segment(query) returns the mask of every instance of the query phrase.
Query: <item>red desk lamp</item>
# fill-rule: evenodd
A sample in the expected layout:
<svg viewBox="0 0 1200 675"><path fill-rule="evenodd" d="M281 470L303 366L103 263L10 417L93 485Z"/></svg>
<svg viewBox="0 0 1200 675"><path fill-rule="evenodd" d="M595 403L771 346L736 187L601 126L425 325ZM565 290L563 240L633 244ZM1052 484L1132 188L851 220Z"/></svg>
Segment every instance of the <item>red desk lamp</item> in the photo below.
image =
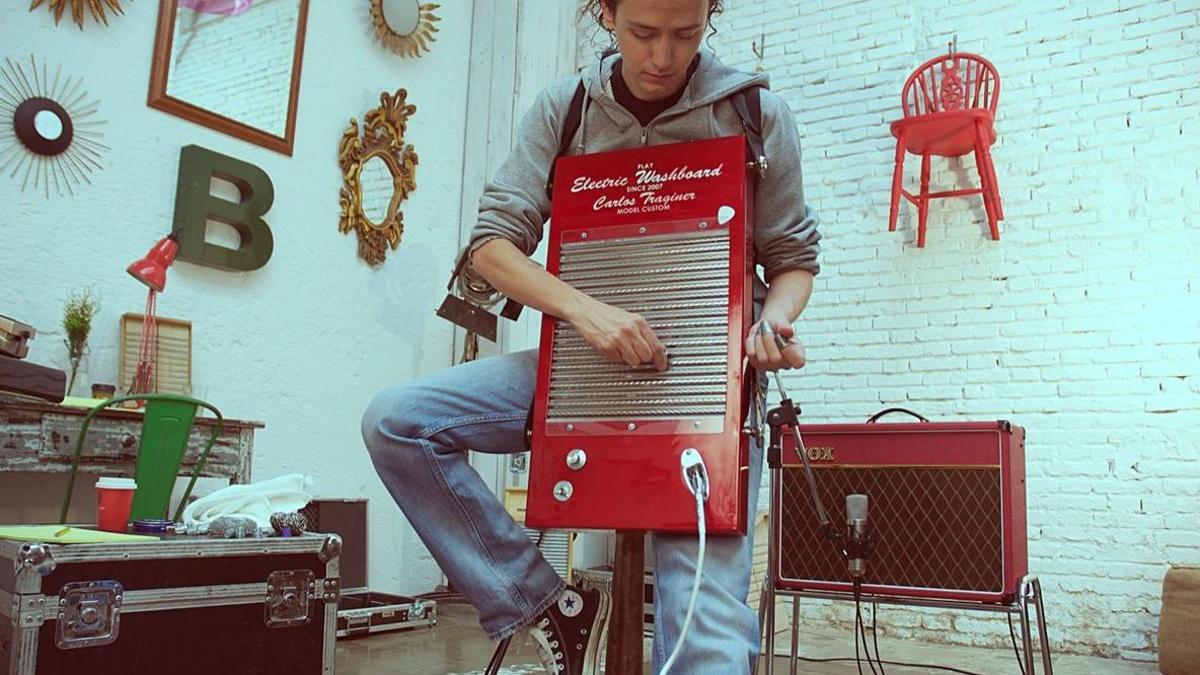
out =
<svg viewBox="0 0 1200 675"><path fill-rule="evenodd" d="M178 250L177 236L173 233L162 239L149 251L145 257L136 261L127 268L128 273L149 288L139 345L139 357L135 376L129 387L128 393L147 393L157 390L157 374L156 370L158 342L157 338L156 295L165 289L167 268L173 263Z"/></svg>

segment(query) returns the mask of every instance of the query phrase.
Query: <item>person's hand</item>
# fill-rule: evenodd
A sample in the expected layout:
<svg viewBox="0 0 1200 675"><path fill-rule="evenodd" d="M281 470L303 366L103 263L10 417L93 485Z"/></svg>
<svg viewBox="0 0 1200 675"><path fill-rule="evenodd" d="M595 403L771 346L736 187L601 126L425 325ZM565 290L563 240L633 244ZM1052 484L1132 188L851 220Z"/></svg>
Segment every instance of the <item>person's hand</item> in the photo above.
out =
<svg viewBox="0 0 1200 675"><path fill-rule="evenodd" d="M784 369L802 368L806 362L805 348L796 339L794 330L790 323L782 320L765 318L753 326L745 342L746 355L751 365L759 372L769 372Z"/></svg>
<svg viewBox="0 0 1200 675"><path fill-rule="evenodd" d="M598 301L589 302L586 309L570 321L578 333L598 352L611 361L631 366L651 364L658 370L665 370L668 365L666 349L656 336L645 319L638 315Z"/></svg>

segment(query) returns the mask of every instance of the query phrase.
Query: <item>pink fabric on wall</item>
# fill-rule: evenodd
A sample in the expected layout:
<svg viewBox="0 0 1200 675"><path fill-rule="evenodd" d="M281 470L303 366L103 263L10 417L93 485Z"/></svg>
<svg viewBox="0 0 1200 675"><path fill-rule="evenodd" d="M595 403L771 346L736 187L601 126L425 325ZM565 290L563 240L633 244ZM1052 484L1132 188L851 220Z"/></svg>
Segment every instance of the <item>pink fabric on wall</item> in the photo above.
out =
<svg viewBox="0 0 1200 675"><path fill-rule="evenodd" d="M218 15L235 16L249 10L254 0L179 0L180 5L197 12Z"/></svg>

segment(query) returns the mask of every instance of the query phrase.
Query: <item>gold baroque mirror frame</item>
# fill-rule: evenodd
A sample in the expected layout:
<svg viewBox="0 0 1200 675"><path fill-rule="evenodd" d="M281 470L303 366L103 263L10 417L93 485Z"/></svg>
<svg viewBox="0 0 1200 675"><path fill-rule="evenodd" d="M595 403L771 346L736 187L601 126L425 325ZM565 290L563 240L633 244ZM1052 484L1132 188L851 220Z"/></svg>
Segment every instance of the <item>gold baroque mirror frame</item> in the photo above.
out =
<svg viewBox="0 0 1200 675"><path fill-rule="evenodd" d="M407 91L401 87L394 95L383 91L380 96L380 106L365 113L361 137L357 120L352 117L339 143L338 158L344 181L340 196L341 216L338 230L346 234L356 231L359 242L359 256L371 266L377 266L385 260L389 246L393 251L399 246L404 226L400 205L416 187L415 174L418 157L412 145L403 143L408 121L417 108L407 101Z"/></svg>
<svg viewBox="0 0 1200 675"><path fill-rule="evenodd" d="M434 33L439 32L434 23L441 19L432 12L441 6L434 3L420 4L419 0L371 0L371 17L377 35L381 42L393 52L403 57L420 57L422 51L429 51L429 45L436 40Z"/></svg>

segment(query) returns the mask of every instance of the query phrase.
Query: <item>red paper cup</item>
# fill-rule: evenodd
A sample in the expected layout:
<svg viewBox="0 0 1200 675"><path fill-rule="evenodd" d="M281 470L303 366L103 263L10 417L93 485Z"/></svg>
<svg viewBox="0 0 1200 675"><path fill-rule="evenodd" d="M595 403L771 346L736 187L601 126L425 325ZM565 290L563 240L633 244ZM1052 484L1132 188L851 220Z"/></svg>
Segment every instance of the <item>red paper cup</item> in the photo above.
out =
<svg viewBox="0 0 1200 675"><path fill-rule="evenodd" d="M133 479L125 478L101 477L96 484L98 498L97 517L97 522L99 529L112 532L125 532L130 517L133 498L137 487L136 483Z"/></svg>

